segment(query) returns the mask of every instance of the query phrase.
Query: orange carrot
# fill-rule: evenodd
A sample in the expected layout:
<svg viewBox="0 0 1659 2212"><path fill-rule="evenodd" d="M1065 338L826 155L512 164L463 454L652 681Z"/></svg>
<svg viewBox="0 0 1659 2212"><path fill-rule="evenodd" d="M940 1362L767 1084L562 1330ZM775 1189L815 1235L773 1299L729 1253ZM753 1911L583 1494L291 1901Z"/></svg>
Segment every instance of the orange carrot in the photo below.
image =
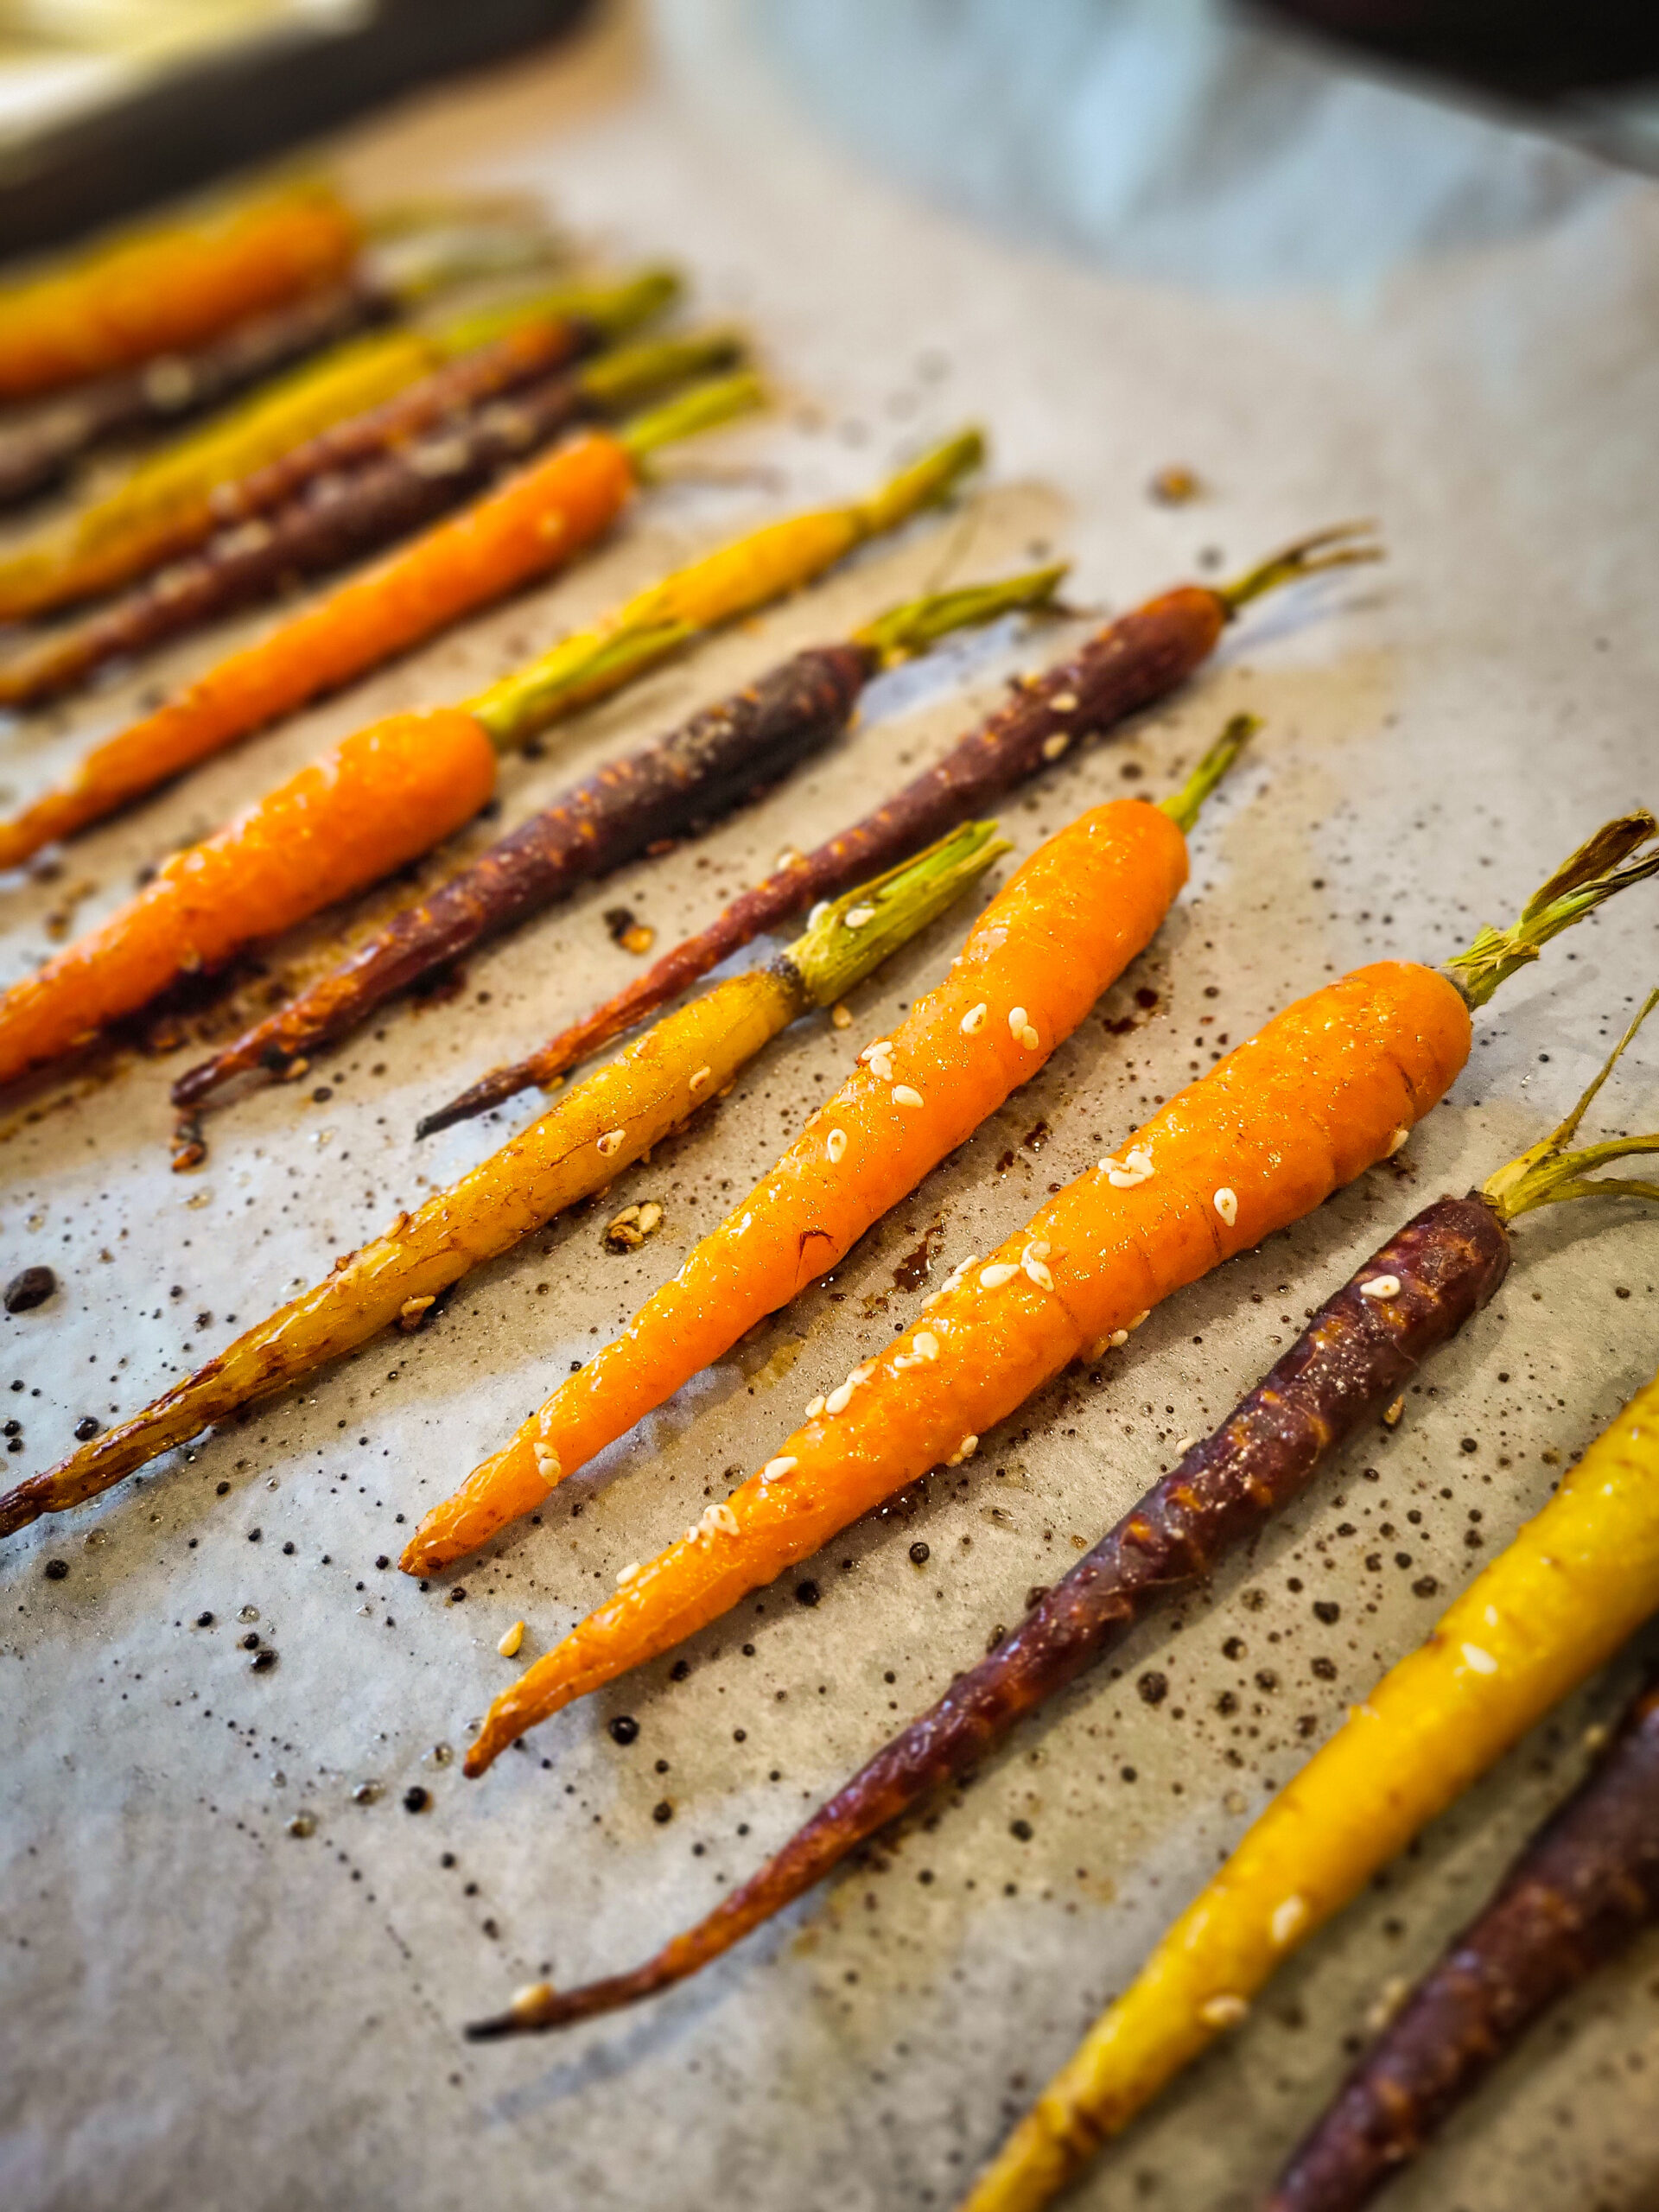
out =
<svg viewBox="0 0 1659 2212"><path fill-rule="evenodd" d="M340 276L356 256L362 239L359 221L332 190L309 183L280 191L197 222L153 226L0 293L0 397L16 399L200 342L245 317Z"/></svg>
<svg viewBox="0 0 1659 2212"><path fill-rule="evenodd" d="M211 840L172 856L134 900L0 998L0 1083L90 1041L104 1024L143 1005L181 974L220 963L250 942L272 935L410 860L472 817L494 789L495 748L475 717L460 709L397 715L352 735L241 814Z"/></svg>
<svg viewBox="0 0 1659 2212"><path fill-rule="evenodd" d="M904 1484L972 1454L982 1435L1075 1359L1121 1344L1164 1296L1301 1217L1403 1141L1463 1067L1471 1041L1470 1013L1548 938L1615 892L1659 870L1659 855L1630 860L1656 827L1645 810L1606 826L1553 876L1510 931L1484 930L1445 973L1402 961L1365 966L1292 1006L1170 1102L1117 1153L1068 1186L987 1261L964 1262L911 1329L821 1402L766 1465L652 1560L625 1569L620 1589L493 1703L467 1758L473 1775L538 1720L695 1632ZM1004 1028L1021 1043L1060 1026L1066 979L1054 960L1020 981L1025 1003L988 991L988 1026L969 1042L1001 1052ZM923 1116L950 1112L960 1069L902 1057L883 1062L894 1103ZM821 1112L808 1128L827 1151L830 1128Z"/></svg>
<svg viewBox="0 0 1659 2212"><path fill-rule="evenodd" d="M543 1501L551 1490L840 1260L864 1232L1036 1071L1157 931L1187 875L1185 830L1255 726L1243 715L1230 723L1187 789L1161 808L1120 799L1087 811L1039 848L988 907L942 984L917 1001L892 1039L866 1049L854 1074L823 1107L771 1173L696 1249L620 1336L570 1376L503 1449L424 1518L400 1561L405 1572L424 1575L448 1564ZM925 1071L926 1109L893 1086L898 1065Z"/></svg>

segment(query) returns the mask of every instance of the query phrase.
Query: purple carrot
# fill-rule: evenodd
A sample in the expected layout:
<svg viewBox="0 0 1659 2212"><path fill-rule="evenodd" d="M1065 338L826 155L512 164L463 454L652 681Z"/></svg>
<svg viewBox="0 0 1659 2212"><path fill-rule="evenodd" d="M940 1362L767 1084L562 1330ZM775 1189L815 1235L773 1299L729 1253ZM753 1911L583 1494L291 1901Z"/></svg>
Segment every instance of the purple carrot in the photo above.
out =
<svg viewBox="0 0 1659 2212"><path fill-rule="evenodd" d="M1343 1444L1399 1396L1418 1366L1488 1302L1509 1271L1510 1220L1540 1205L1614 1192L1659 1200L1659 1185L1589 1179L1588 1170L1634 1153L1659 1151L1659 1135L1616 1140L1575 1152L1567 1150L1587 1105L1659 994L1653 994L1566 1122L1467 1198L1443 1197L1414 1217L1329 1299L1264 1379L1037 1603L1016 1630L953 1682L936 1704L898 1733L749 1880L636 1970L561 1993L541 1982L520 1993L507 2012L467 2029L475 2039L556 2027L628 2005L693 1974L817 1882L861 1843L983 1760L1024 1719L1120 1643L1158 1602L1189 1592L1299 1496ZM1379 1281L1398 1286L1378 1296Z"/></svg>
<svg viewBox="0 0 1659 2212"><path fill-rule="evenodd" d="M1659 1683L1651 1681L1636 1698L1595 1770L1524 1848L1490 1904L1456 1938L1354 2071L1282 2171L1264 2212L1357 2212L1412 2158L1550 2005L1624 1950L1659 1916Z"/></svg>
<svg viewBox="0 0 1659 2212"><path fill-rule="evenodd" d="M1086 740L1175 689L1206 659L1228 622L1251 599L1303 575L1379 556L1376 548L1343 543L1366 525L1345 525L1307 537L1227 588L1187 586L1166 593L1100 630L1067 662L1016 684L1014 697L878 810L735 899L704 931L683 941L618 994L523 1061L494 1070L420 1124L423 1135L481 1113L533 1084L546 1084L672 999L760 933L904 858L988 806Z"/></svg>
<svg viewBox="0 0 1659 2212"><path fill-rule="evenodd" d="M431 895L403 912L332 972L174 1084L174 1103L193 1109L234 1076L257 1068L289 1073L304 1056L345 1036L387 997L599 875L760 794L844 731L867 683L893 657L919 650L961 626L1046 605L1066 571L1060 564L994 583L936 594L893 610L847 641L798 652L749 686L632 754L573 785Z"/></svg>

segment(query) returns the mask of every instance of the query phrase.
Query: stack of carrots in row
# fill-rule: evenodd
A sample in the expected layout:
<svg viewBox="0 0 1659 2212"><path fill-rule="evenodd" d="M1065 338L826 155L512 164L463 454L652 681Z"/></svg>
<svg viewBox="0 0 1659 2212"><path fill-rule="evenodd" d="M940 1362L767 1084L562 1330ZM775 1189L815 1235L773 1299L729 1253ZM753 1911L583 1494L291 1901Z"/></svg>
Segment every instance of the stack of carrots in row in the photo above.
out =
<svg viewBox="0 0 1659 2212"><path fill-rule="evenodd" d="M371 282L364 220L308 181L193 224L152 231L0 297L0 392L19 398L68 385L83 427L29 469L0 435L0 482L34 491L95 442L164 419L156 395L264 385L0 563L0 608L20 620L90 599L99 604L0 666L0 691L26 702L302 575L385 551L87 755L76 777L0 827L0 860L14 865L576 554L617 520L657 447L760 402L733 333L637 336L678 289L664 272L578 283L435 321L412 307L450 277ZM1659 873L1659 822L1640 807L1590 834L1519 911L1438 967L1397 960L1365 965L1283 1009L988 1253L966 1255L890 1344L810 1402L760 1468L649 1560L493 1703L467 1758L469 1775L566 1705L684 1640L930 1469L955 1465L1072 1362L1106 1363L1158 1306L1401 1150L1466 1064L1473 1012L1584 915ZM416 1329L460 1277L599 1190L708 1104L788 1023L841 1000L1008 852L987 810L1195 677L1229 626L1266 594L1380 552L1363 527L1318 531L1227 584L1167 589L1065 651L883 803L743 893L594 1012L426 1116L424 1133L541 1086L558 1095L497 1150L146 1408L0 1498L0 1535L85 1503L151 1459L391 1328ZM499 1535L840 1259L1045 1064L1159 931L1184 885L1200 809L1259 727L1236 716L1170 797L1093 806L1046 841L988 899L953 961L631 1321L420 1523L400 1563L429 1580ZM1586 1450L1548 1503L1274 1800L1024 2120L968 2201L979 2212L1042 2204L1212 2039L1240 2026L1274 1968L1659 1609L1659 1380ZM1546 1205L1659 1200L1659 1183L1600 1171L1659 1149L1659 1133L1579 1142L1581 1121L1656 991L1566 1122L1471 1192L1427 1205L1327 1298L1266 1377L928 1710L904 1727L753 1877L641 1966L579 1988L527 1987L477 2036L550 2030L646 1997L696 1972L991 1751L1024 1719L1300 1497L1491 1298L1512 1262L1512 1224ZM464 826L493 794L503 753L950 499L983 451L966 429L857 501L775 520L668 575L473 700L359 730L159 873L127 906L0 998L0 1081L54 1065L171 987L382 879ZM575 784L175 1085L184 1162L200 1156L202 1109L240 1082L298 1074L381 1005L481 941L752 798L842 737L872 677L968 626L1056 611L1061 568L970 582L881 612ZM1647 1687L1584 1781L1382 2033L1275 2184L1276 2212L1333 2212L1368 2202L1548 2005L1659 1916L1659 1688ZM777 956L686 997L715 968L787 923L799 931ZM569 1071L632 1029L621 1055L563 1089ZM595 418L650 401L616 430Z"/></svg>

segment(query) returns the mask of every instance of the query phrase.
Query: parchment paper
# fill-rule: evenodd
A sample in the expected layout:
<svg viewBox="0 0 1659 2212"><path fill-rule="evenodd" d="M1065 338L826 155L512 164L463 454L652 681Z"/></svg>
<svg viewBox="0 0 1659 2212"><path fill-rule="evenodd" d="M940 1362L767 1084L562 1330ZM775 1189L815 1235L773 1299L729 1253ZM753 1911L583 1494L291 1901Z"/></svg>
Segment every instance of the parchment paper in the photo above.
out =
<svg viewBox="0 0 1659 2212"><path fill-rule="evenodd" d="M1027 1732L934 1825L847 1872L696 1982L560 2041L469 2048L459 2025L550 1970L561 1982L633 1961L754 1864L1260 1372L1305 1313L1395 1224L1535 1139L1560 1114L1659 965L1656 906L1635 898L1521 977L1481 1024L1452 1097L1397 1160L1169 1305L1094 1384L1067 1377L947 1479L465 1783L449 1747L517 1668L553 1643L616 1573L757 1464L829 1380L909 1317L893 1270L939 1223L946 1264L983 1249L1294 993L1382 952L1436 957L1510 912L1594 820L1656 791L1659 198L1629 180L1548 226L1395 275L1364 313L1300 297L1270 305L1084 271L978 234L866 174L815 132L711 4L665 10L659 59L638 22L400 111L340 149L365 194L509 182L544 188L562 215L616 255L670 253L746 316L786 395L774 419L707 441L597 557L77 844L56 881L4 887L5 975L125 896L136 872L342 730L394 705L462 696L627 586L761 512L871 482L901 448L968 416L991 426L988 488L571 727L505 781L504 818L799 645L937 580L1074 554L1080 603L1118 606L1325 521L1375 514L1387 568L1281 601L1121 741L1068 765L1005 810L1020 850L1113 793L1163 791L1247 702L1268 718L1196 839L1192 885L1153 949L1020 1096L808 1294L562 1491L542 1524L425 1593L378 1562L775 1157L800 1114L946 965L960 911L857 994L854 1027L810 1020L777 1042L735 1094L647 1167L471 1280L429 1332L374 1346L8 1551L3 1649L6 2047L0 2202L29 2212L947 2207L1105 1997L1310 1747L1541 1498L1659 1357L1655 1225L1612 1205L1528 1223L1494 1307L1436 1364L1396 1432L1365 1439L1205 1601L1162 1618ZM165 1082L186 1063L126 1055L43 1087L0 1144L0 1255L58 1272L59 1295L1 1325L9 1478L55 1459L86 1414L145 1399L423 1192L483 1154L531 1103L416 1149L414 1116L632 970L601 911L625 903L664 943L964 727L1059 636L999 632L874 694L853 738L753 811L594 889L470 963L462 995L418 1012L399 1004L310 1080L256 1094L213 1123L202 1170L168 1172ZM1253 2202L1396 1978L1420 1971L1577 1770L1631 1662L1587 1688L1281 1975L1245 2031L1197 2068L1095 2169L1079 2202L1221 2212ZM1389 2201L1399 2210L1638 2206L1659 2190L1659 1947L1598 1979L1510 2063ZM203 645L7 740L0 775L17 791ZM1659 1121L1658 1042L1604 1094L1599 1120ZM658 1237L631 1257L607 1253L609 1215L633 1198L666 1207ZM386 902L319 925L274 957L292 976ZM1184 509L1144 487L1160 467L1198 473L1206 496Z"/></svg>

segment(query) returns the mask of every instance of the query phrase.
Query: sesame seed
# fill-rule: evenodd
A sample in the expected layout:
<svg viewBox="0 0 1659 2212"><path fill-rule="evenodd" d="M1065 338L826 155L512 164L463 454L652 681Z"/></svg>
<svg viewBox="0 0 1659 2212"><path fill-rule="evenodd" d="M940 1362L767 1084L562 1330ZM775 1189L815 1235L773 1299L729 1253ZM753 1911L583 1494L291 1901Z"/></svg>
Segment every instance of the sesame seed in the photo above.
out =
<svg viewBox="0 0 1659 2212"><path fill-rule="evenodd" d="M1039 1261L1046 1260L1050 1256L1052 1247L1046 1239L1029 1240L1025 1248L1023 1257L1028 1260L1034 1259Z"/></svg>
<svg viewBox="0 0 1659 2212"><path fill-rule="evenodd" d="M1379 1300L1391 1300L1400 1294L1402 1285L1399 1278L1392 1274L1382 1274L1359 1284L1360 1294L1368 1298Z"/></svg>
<svg viewBox="0 0 1659 2212"><path fill-rule="evenodd" d="M1396 1426L1403 1415L1404 1407L1403 1395L1398 1397L1385 1409L1382 1418L1384 1423L1391 1427Z"/></svg>
<svg viewBox="0 0 1659 2212"><path fill-rule="evenodd" d="M712 1068L705 1065L694 1072L689 1079L689 1089L694 1093L704 1087L712 1078Z"/></svg>
<svg viewBox="0 0 1659 2212"><path fill-rule="evenodd" d="M1022 1262L1023 1270L1027 1278L1042 1289L1052 1292L1054 1287L1052 1273L1045 1263L1027 1255Z"/></svg>
<svg viewBox="0 0 1659 2212"><path fill-rule="evenodd" d="M604 1133L597 1141L597 1149L601 1155L608 1157L619 1150L626 1139L626 1129L618 1128Z"/></svg>
<svg viewBox="0 0 1659 2212"><path fill-rule="evenodd" d="M1010 1033L1017 1039L1020 1038L1027 1022L1027 1010L1022 1005L1011 1009L1007 1018Z"/></svg>
<svg viewBox="0 0 1659 2212"><path fill-rule="evenodd" d="M826 1153L829 1160L832 1165L840 1163L846 1153L848 1140L845 1131L837 1127L829 1131L826 1141Z"/></svg>
<svg viewBox="0 0 1659 2212"><path fill-rule="evenodd" d="M807 918L809 928L815 927L826 918L832 911L831 901L821 900L813 906Z"/></svg>
<svg viewBox="0 0 1659 2212"><path fill-rule="evenodd" d="M940 1349L939 1338L931 1332L924 1330L917 1332L912 1340L912 1347L915 1353L924 1361L931 1361L938 1358Z"/></svg>
<svg viewBox="0 0 1659 2212"><path fill-rule="evenodd" d="M988 1014L988 1007L985 1002L980 1002L968 1012L963 1018L960 1026L961 1033L966 1035L977 1034L984 1027Z"/></svg>
<svg viewBox="0 0 1659 2212"><path fill-rule="evenodd" d="M961 1464L972 1456L978 1447L979 1439L977 1435L970 1433L963 1438L957 1450L945 1462L946 1466L954 1466Z"/></svg>
<svg viewBox="0 0 1659 2212"><path fill-rule="evenodd" d="M793 1471L798 1465L798 1458L789 1455L779 1455L768 1461L761 1471L761 1480L766 1482L779 1479Z"/></svg>
<svg viewBox="0 0 1659 2212"><path fill-rule="evenodd" d="M844 1382L829 1394L823 1401L824 1409L832 1415L840 1414L850 1402L854 1386L849 1382Z"/></svg>
<svg viewBox="0 0 1659 2212"><path fill-rule="evenodd" d="M1129 1332L1126 1327L1111 1332L1107 1339L1108 1345L1112 1348L1120 1348L1127 1343Z"/></svg>
<svg viewBox="0 0 1659 2212"><path fill-rule="evenodd" d="M1249 2008L1244 1999L1235 1994L1221 1994L1209 1999L1199 2008L1199 2018L1205 2025L1217 2029L1224 2029L1239 2025L1247 2016Z"/></svg>
<svg viewBox="0 0 1659 2212"><path fill-rule="evenodd" d="M1150 1309L1143 1309L1132 1319L1128 1325L1130 1330L1137 1329L1149 1318Z"/></svg>
<svg viewBox="0 0 1659 2212"><path fill-rule="evenodd" d="M1041 747L1042 757L1046 760L1052 761L1062 756L1067 749L1071 741L1069 734L1063 732L1056 732L1045 740Z"/></svg>
<svg viewBox="0 0 1659 2212"><path fill-rule="evenodd" d="M1274 1945L1282 1946L1290 1942L1308 1918L1308 1908L1306 1901L1300 1895L1294 1895L1282 1901L1274 1910L1270 1923L1270 1933Z"/></svg>
<svg viewBox="0 0 1659 2212"><path fill-rule="evenodd" d="M830 1022L836 1030L844 1030L852 1025L853 1017L850 1010L844 1002L837 1001L830 1009Z"/></svg>
<svg viewBox="0 0 1659 2212"><path fill-rule="evenodd" d="M824 1394L819 1393L809 1401L804 1409L805 1416L808 1420L817 1419L825 1409L827 1402Z"/></svg>
<svg viewBox="0 0 1659 2212"><path fill-rule="evenodd" d="M1491 1675L1498 1671L1498 1662L1482 1648L1465 1642L1461 1646L1462 1657L1473 1671L1484 1675Z"/></svg>
<svg viewBox="0 0 1659 2212"><path fill-rule="evenodd" d="M896 1085L892 1094L894 1103L906 1109L920 1109L925 1103L921 1094L909 1085Z"/></svg>
<svg viewBox="0 0 1659 2212"><path fill-rule="evenodd" d="M1078 702L1077 696L1071 691L1062 691L1052 696L1048 703L1052 710L1063 713L1069 713L1076 710Z"/></svg>
<svg viewBox="0 0 1659 2212"><path fill-rule="evenodd" d="M861 905L849 910L844 917L844 925L851 930L856 931L868 925L875 918L875 908L867 905Z"/></svg>
<svg viewBox="0 0 1659 2212"><path fill-rule="evenodd" d="M1196 1441L1195 1438L1189 1434L1177 1440L1175 1448L1178 1453L1184 1455L1192 1448Z"/></svg>
<svg viewBox="0 0 1659 2212"><path fill-rule="evenodd" d="M1238 1206L1236 1193L1229 1186L1221 1186L1213 1194L1213 1203L1215 1211L1227 1226L1231 1227L1236 1223Z"/></svg>
<svg viewBox="0 0 1659 2212"><path fill-rule="evenodd" d="M1035 1051L1039 1048L1040 1041L1039 1032L1034 1026L1027 1023L1020 1033L1020 1041L1027 1050Z"/></svg>
<svg viewBox="0 0 1659 2212"><path fill-rule="evenodd" d="M978 1280L981 1287L987 1289L995 1289L1013 1280L1020 1271L1018 1264L1011 1262L997 1262L982 1268Z"/></svg>
<svg viewBox="0 0 1659 2212"><path fill-rule="evenodd" d="M497 1649L500 1656L508 1658L515 1657L521 1647L525 1631L525 1624L521 1618L507 1629L498 1642Z"/></svg>
<svg viewBox="0 0 1659 2212"><path fill-rule="evenodd" d="M616 1576L617 1587L625 1587L637 1578L642 1571L642 1562L636 1560L625 1567Z"/></svg>
<svg viewBox="0 0 1659 2212"><path fill-rule="evenodd" d="M562 1475L562 1465L557 1452L541 1442L532 1444L532 1452L538 1473L550 1484L556 1482Z"/></svg>
<svg viewBox="0 0 1659 2212"><path fill-rule="evenodd" d="M1408 1125L1401 1125L1393 1132L1389 1144L1387 1155L1391 1157L1402 1148L1408 1141L1411 1132Z"/></svg>
<svg viewBox="0 0 1659 2212"><path fill-rule="evenodd" d="M878 1039L866 1046L858 1056L860 1062L868 1062L879 1056L884 1057L890 1053L892 1047L892 1039Z"/></svg>

